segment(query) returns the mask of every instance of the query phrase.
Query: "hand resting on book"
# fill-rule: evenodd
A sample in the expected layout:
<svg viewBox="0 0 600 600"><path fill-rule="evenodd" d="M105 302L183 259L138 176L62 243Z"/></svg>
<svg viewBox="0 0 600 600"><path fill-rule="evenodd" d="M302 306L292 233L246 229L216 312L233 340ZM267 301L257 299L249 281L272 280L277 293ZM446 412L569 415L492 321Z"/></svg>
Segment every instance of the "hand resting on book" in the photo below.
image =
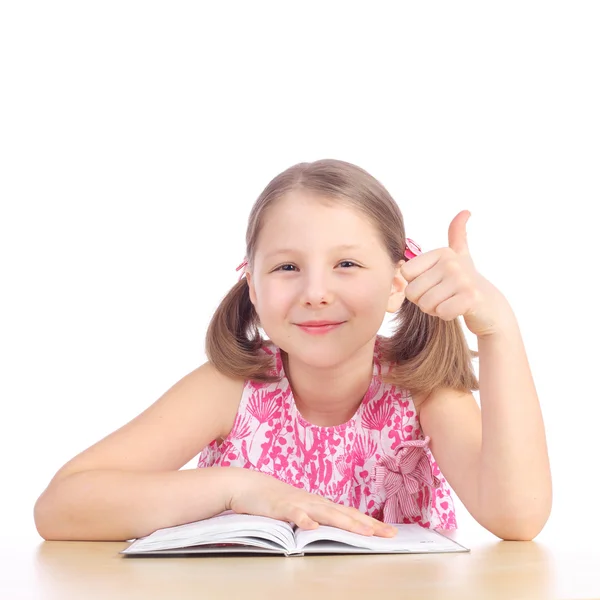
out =
<svg viewBox="0 0 600 600"><path fill-rule="evenodd" d="M394 537L397 530L393 526L380 522L356 509L338 504L317 494L313 494L283 482L272 476L254 471L244 469L240 471L240 484L234 487L227 507L236 513L263 516L293 523L302 529L314 529L321 525L327 525L368 536Z"/></svg>

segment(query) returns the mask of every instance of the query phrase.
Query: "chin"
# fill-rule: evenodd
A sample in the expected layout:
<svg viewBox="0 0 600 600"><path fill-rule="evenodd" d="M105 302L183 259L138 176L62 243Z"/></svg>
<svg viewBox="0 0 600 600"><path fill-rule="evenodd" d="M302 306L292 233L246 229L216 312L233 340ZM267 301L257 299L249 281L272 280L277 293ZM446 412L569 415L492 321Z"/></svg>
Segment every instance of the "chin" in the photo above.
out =
<svg viewBox="0 0 600 600"><path fill-rule="evenodd" d="M331 339L327 340L316 336L315 339L299 339L295 335L294 339L288 339L285 344L280 346L283 350L294 357L307 365L317 368L330 368L336 366L345 361L355 352L355 348L345 340L341 339Z"/></svg>
<svg viewBox="0 0 600 600"><path fill-rule="evenodd" d="M316 344L300 344L295 350L294 355L305 363L315 367L330 367L336 365L348 358L348 349L340 345Z"/></svg>
<svg viewBox="0 0 600 600"><path fill-rule="evenodd" d="M365 333L354 332L352 336L347 335L340 335L340 332L333 332L323 335L314 335L306 334L294 326L295 329L276 332L272 336L265 330L268 338L285 352L293 356L307 365L324 368L335 366L348 359L372 340L376 336L377 331L373 334L369 331Z"/></svg>

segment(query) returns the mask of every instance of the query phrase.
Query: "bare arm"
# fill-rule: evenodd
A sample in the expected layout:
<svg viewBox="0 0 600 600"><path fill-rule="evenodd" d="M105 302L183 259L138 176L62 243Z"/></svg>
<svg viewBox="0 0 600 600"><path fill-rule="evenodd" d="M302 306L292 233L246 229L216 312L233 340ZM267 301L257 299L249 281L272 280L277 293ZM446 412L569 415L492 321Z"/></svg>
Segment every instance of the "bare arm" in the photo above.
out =
<svg viewBox="0 0 600 600"><path fill-rule="evenodd" d="M480 390L483 433L479 479L479 495L482 509L501 532L506 531L510 537L530 539L539 533L549 517L552 501L552 485L545 431L540 405L517 322L514 317L508 319L505 327L495 334L478 339L478 348L480 355Z"/></svg>
<svg viewBox="0 0 600 600"><path fill-rule="evenodd" d="M147 472L113 470L92 470L73 473L50 485L37 502L34 510L36 525L41 536L47 540L92 540L119 541L146 536L158 529L208 518L228 509L231 492L242 469L229 467L211 467L211 468L158 472Z"/></svg>
<svg viewBox="0 0 600 600"><path fill-rule="evenodd" d="M424 432L431 437L431 449L442 472L465 506L478 522L500 538L511 540L530 540L538 535L549 517L552 501L552 483L544 427L540 406L517 322L512 313L508 311L504 328L492 335L478 338L481 412L471 392L467 394L448 389L436 390L420 407L420 417Z"/></svg>
<svg viewBox="0 0 600 600"><path fill-rule="evenodd" d="M231 430L243 388L243 381L232 380L217 372L213 366L207 363L185 376L152 405L130 422L78 455L61 468L36 502L34 516L36 526L42 538L58 540L124 540L145 535L157 529L211 516L225 510L234 480L242 469L219 468L179 470L213 440L225 436Z"/></svg>
<svg viewBox="0 0 600 600"><path fill-rule="evenodd" d="M312 528L321 523L368 535L394 536L394 529L353 508L347 507L280 481L273 476L245 468L225 467L179 470L211 441L230 433L238 407L244 383L222 376L208 363L186 376L149 408L129 423L77 456L60 469L36 503L34 514L36 526L41 536L49 540L122 540L141 537L159 529L211 517L227 509L294 522L301 527Z"/></svg>

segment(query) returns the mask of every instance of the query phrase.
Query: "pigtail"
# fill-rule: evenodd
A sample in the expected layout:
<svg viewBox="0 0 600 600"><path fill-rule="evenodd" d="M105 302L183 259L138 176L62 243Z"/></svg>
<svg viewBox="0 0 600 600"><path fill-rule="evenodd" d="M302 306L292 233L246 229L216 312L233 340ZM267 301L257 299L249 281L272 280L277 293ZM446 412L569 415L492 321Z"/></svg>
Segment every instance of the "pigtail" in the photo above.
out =
<svg viewBox="0 0 600 600"><path fill-rule="evenodd" d="M272 357L259 351L264 343L258 328L259 324L258 316L250 299L248 286L245 278L235 284L219 305L210 322L206 333L205 350L208 359L222 374L235 378L251 379L263 382L279 381L279 377L268 374L274 367Z"/></svg>
<svg viewBox="0 0 600 600"><path fill-rule="evenodd" d="M387 338L383 338L381 343L382 357L390 363L391 367L388 373L382 376L383 382L395 384L412 393L427 394L439 387L448 387L466 392L480 389L471 360L479 354L469 348L459 318L449 322L427 314L406 298L393 321L399 323L393 334Z"/></svg>

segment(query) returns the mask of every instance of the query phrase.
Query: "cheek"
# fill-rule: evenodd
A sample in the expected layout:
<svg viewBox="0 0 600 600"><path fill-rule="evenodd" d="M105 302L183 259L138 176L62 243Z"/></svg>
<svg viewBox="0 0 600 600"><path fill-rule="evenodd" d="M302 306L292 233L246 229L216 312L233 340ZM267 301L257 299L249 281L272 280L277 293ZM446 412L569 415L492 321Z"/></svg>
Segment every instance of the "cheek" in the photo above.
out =
<svg viewBox="0 0 600 600"><path fill-rule="evenodd" d="M290 301L291 294L289 288L272 283L261 284L256 290L257 307L258 311L278 312L284 310L286 306Z"/></svg>
<svg viewBox="0 0 600 600"><path fill-rule="evenodd" d="M381 287L381 283L377 282L378 283L370 283L359 287L354 290L352 295L354 305L362 310L367 312L372 311L379 311L381 308L386 306L389 294L389 289Z"/></svg>

